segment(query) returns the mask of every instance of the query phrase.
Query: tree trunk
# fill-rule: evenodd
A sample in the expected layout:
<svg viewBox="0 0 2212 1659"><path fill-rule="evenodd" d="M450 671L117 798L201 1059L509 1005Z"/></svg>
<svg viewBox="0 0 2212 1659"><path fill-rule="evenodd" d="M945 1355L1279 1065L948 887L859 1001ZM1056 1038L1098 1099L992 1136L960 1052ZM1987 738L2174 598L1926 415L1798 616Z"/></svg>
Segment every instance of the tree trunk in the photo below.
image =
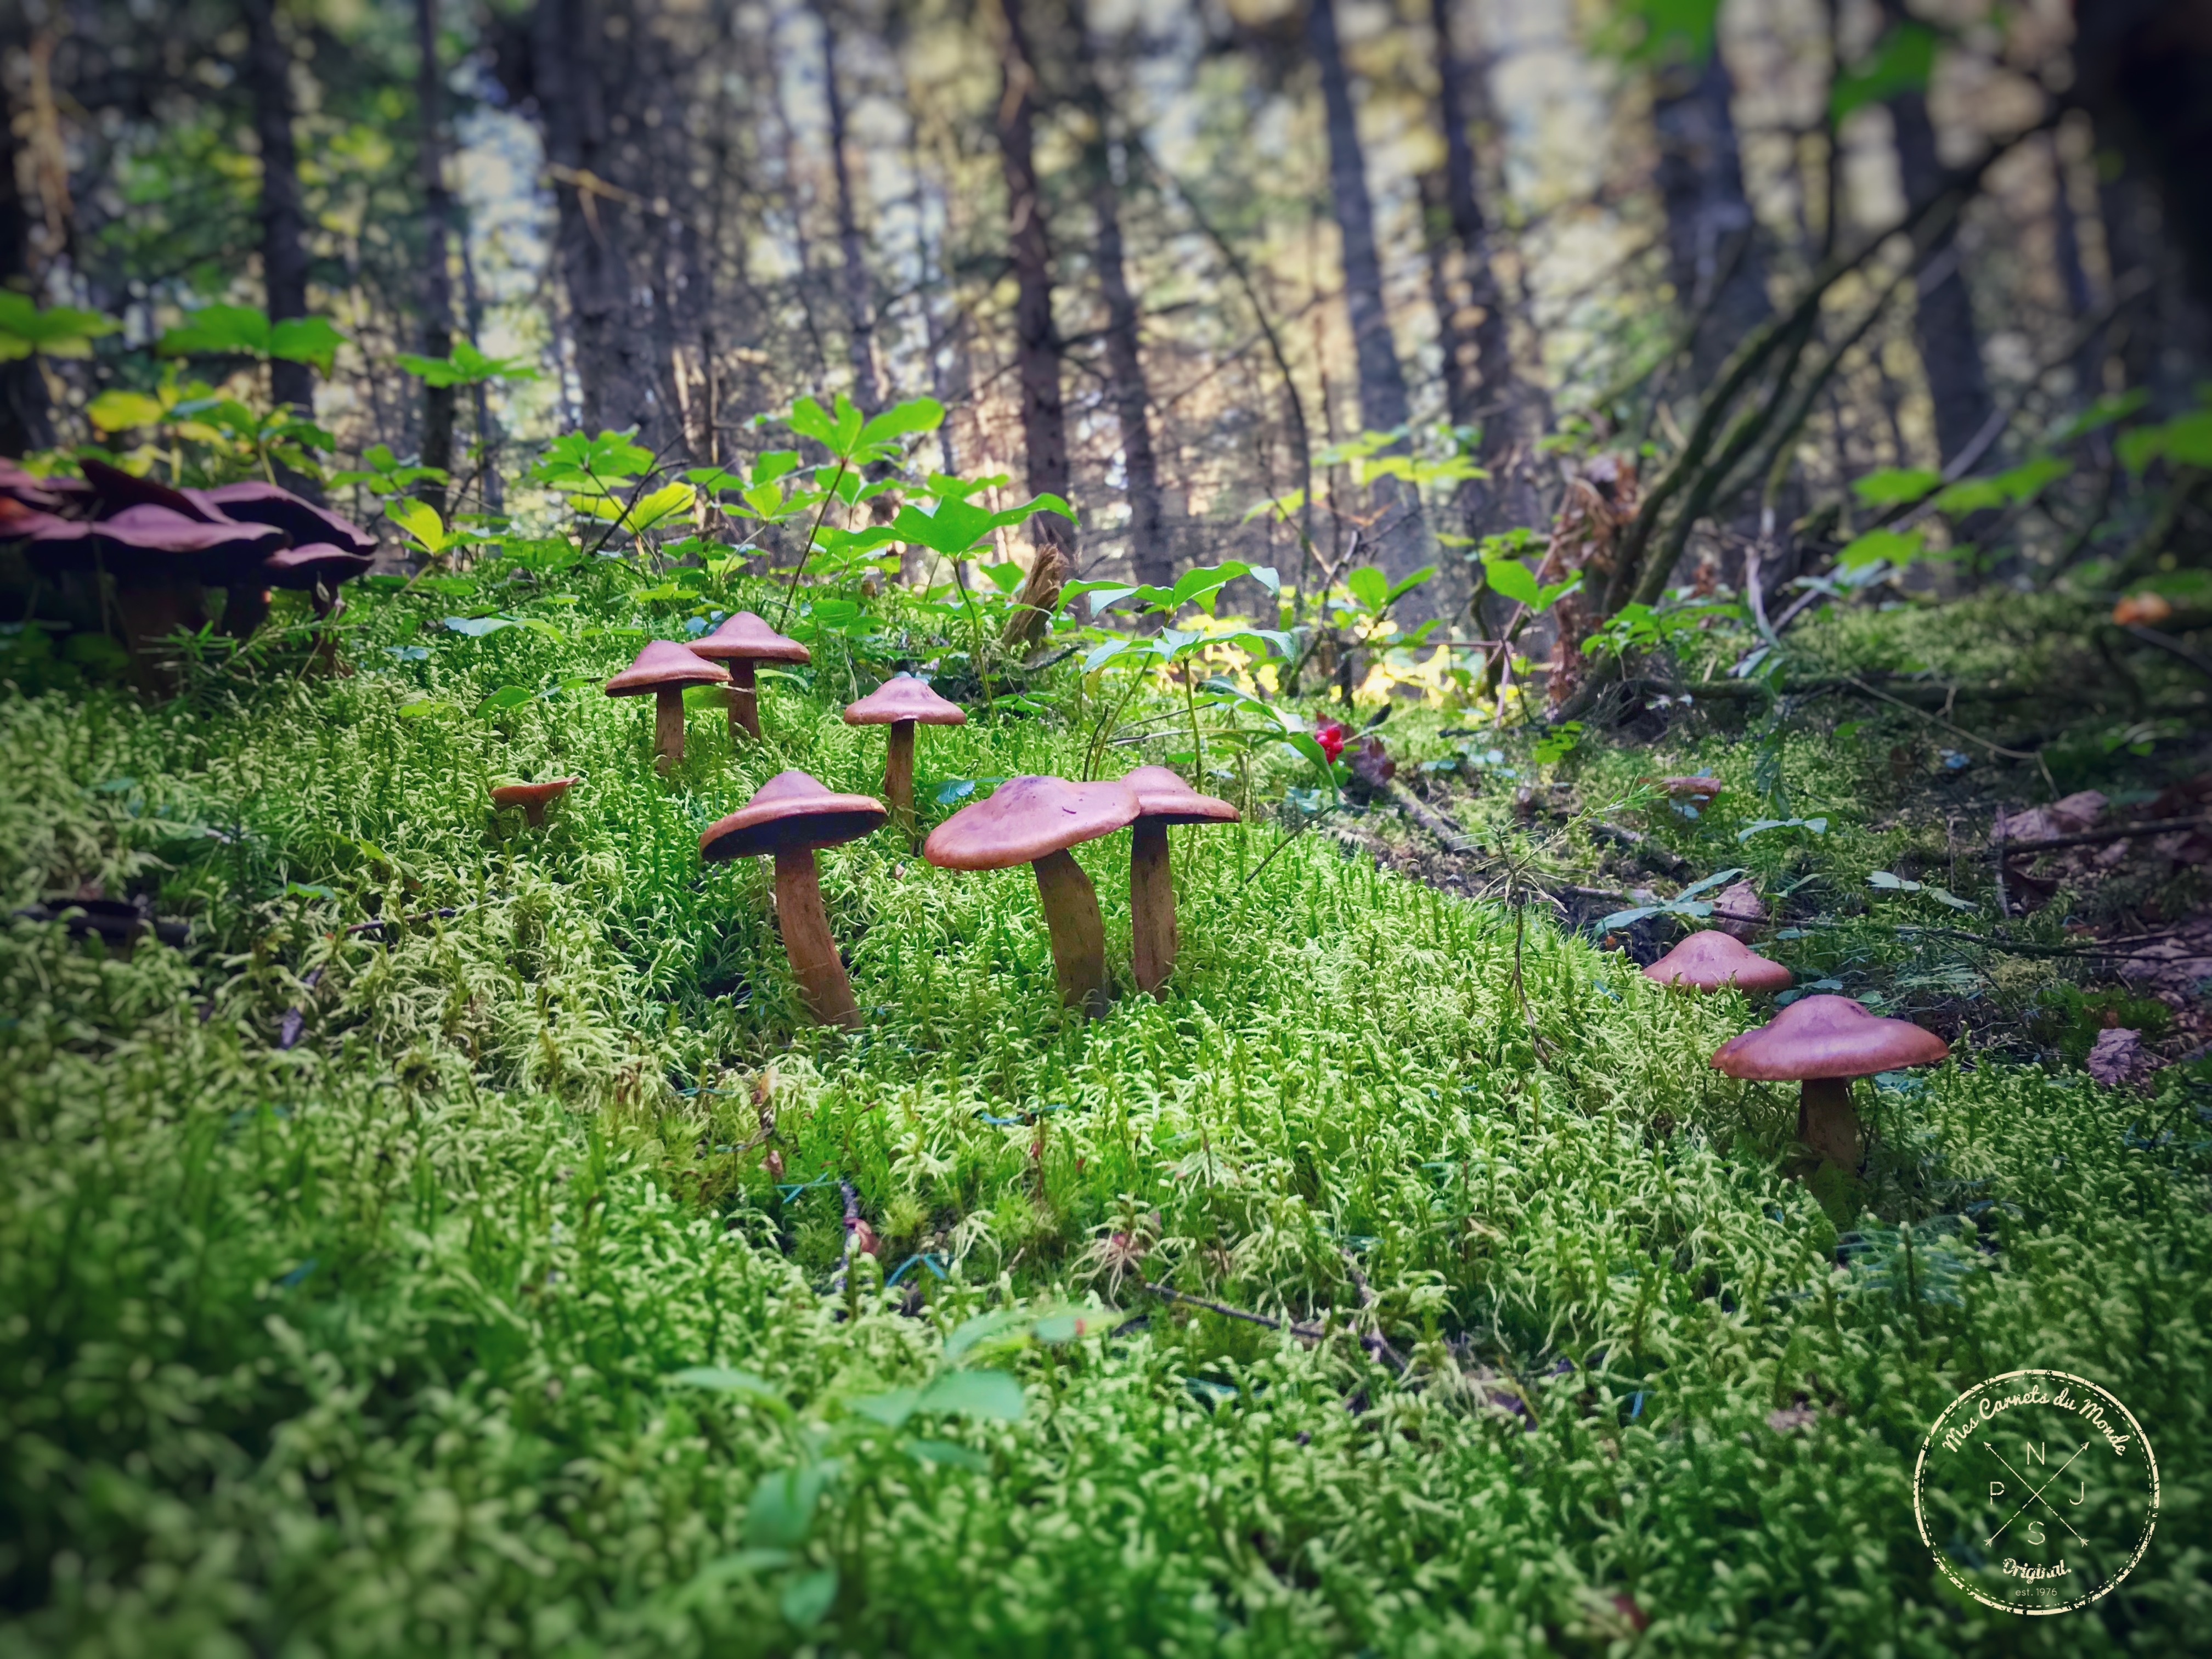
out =
<svg viewBox="0 0 2212 1659"><path fill-rule="evenodd" d="M447 235L452 203L444 177L443 85L438 47L438 0L416 0L416 17L418 52L419 165L425 206L424 264L422 276L422 351L427 357L443 359L452 355L452 305ZM421 464L448 473L453 469L455 388L425 384ZM447 487L435 479L424 481L422 497L442 514L447 506Z"/></svg>
<svg viewBox="0 0 2212 1659"><path fill-rule="evenodd" d="M19 458L30 450L52 447L53 438L46 382L35 356L0 364L0 454ZM13 290L28 292L35 287L30 264L30 216L18 184L16 143L12 118L15 111L0 97L0 283Z"/></svg>
<svg viewBox="0 0 2212 1659"><path fill-rule="evenodd" d="M1914 317L1915 337L1929 386L1940 459L1947 462L1975 439L1993 409L1969 295L1961 270L1954 228L1947 228L1929 246L1923 264ZM1904 196L1907 203L1923 201L1938 189L1944 171L1923 93L1909 89L1889 104Z"/></svg>
<svg viewBox="0 0 2212 1659"><path fill-rule="evenodd" d="M471 387L475 432L480 459L481 489L484 507L492 513L503 512L503 483L500 469L500 432L496 419L489 409L489 386L480 380ZM456 227L463 281L464 314L471 340L481 343L484 332L480 295L475 270L468 226L465 222Z"/></svg>
<svg viewBox="0 0 2212 1659"><path fill-rule="evenodd" d="M1082 67L1084 94L1095 125L1089 161L1097 240L1092 257L1107 316L1104 345L1109 380L1109 390L1119 425L1125 483L1130 513L1129 548L1133 576L1138 582L1170 587L1176 578L1176 563L1169 541L1150 420L1150 393L1141 355L1139 306L1127 281L1120 216L1121 183L1115 178L1116 148L1112 131L1112 111L1103 88L1090 68L1091 42L1082 1L1076 0L1077 61Z"/></svg>
<svg viewBox="0 0 2212 1659"><path fill-rule="evenodd" d="M865 413L873 414L883 406L885 395L875 353L873 307L864 243L859 230L847 154L847 117L837 70L836 21L830 0L816 0L815 9L822 31L823 73L842 267L841 284L847 319L848 353L854 380L854 397Z"/></svg>
<svg viewBox="0 0 2212 1659"><path fill-rule="evenodd" d="M1734 85L1717 42L1704 63L1676 72L1660 89L1652 111L1660 154L1656 175L1666 220L1669 276L1686 319L1701 319L1689 344L1692 391L1702 395L1736 345L1771 313L1755 221L1745 192L1731 103Z"/></svg>
<svg viewBox="0 0 2212 1659"><path fill-rule="evenodd" d="M643 4L608 5L602 0L541 0L532 17L529 89L537 104L556 204L555 260L568 296L574 358L581 394L580 424L589 431L635 428L648 447L665 442L667 415L657 393L663 378L655 358L650 301L641 300L631 240L632 209L641 202L632 181L651 187L636 136L645 128L644 106L665 91L637 75L635 41L653 22L657 8Z"/></svg>
<svg viewBox="0 0 2212 1659"><path fill-rule="evenodd" d="M273 323L307 316L308 262L304 240L305 219L295 158L290 82L291 56L276 29L273 0L243 0L248 40L247 69L262 165L260 189L261 252L267 313ZM273 400L313 412L313 373L309 364L271 360L270 386Z"/></svg>
<svg viewBox="0 0 2212 1659"><path fill-rule="evenodd" d="M1018 287L1015 311L1016 357L1029 490L1067 497L1070 476L1060 375L1060 346L1052 319L1050 255L1044 204L1036 174L1033 152L1035 124L1041 88L1025 27L1024 0L1004 0L1001 46L1002 94L997 110L997 131L1008 200L1010 256ZM1040 513L1030 520L1038 565L1073 571L1075 546L1074 526L1055 513ZM1032 636L1042 617L1030 617Z"/></svg>
<svg viewBox="0 0 2212 1659"><path fill-rule="evenodd" d="M1395 351L1384 298L1370 201L1349 80L1338 36L1334 0L1310 0L1307 15L1307 43L1320 70L1329 143L1332 197L1340 232L1347 315L1355 348L1362 428L1387 432L1409 424L1410 408L1406 380ZM1400 479L1381 478L1369 487L1370 524L1365 537L1377 563L1394 581L1409 574L1425 562L1429 544L1417 492ZM1407 619L1436 615L1435 598L1425 586L1409 594L1399 609Z"/></svg>

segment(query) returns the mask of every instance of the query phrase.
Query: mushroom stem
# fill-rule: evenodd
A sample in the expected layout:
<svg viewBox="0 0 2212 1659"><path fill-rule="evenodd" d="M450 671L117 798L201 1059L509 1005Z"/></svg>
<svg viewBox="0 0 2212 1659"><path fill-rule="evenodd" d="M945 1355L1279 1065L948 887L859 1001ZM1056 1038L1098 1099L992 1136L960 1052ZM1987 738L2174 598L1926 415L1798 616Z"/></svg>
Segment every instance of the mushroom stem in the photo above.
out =
<svg viewBox="0 0 2212 1659"><path fill-rule="evenodd" d="M819 887L814 852L807 848L782 848L775 853L775 893L779 925L802 1000L816 1024L854 1027L860 1024L860 1015L831 933Z"/></svg>
<svg viewBox="0 0 2212 1659"><path fill-rule="evenodd" d="M1850 1079L1821 1079L1802 1081L1796 1138L1814 1152L1848 1170L1856 1170L1860 1159L1860 1124L1853 1100Z"/></svg>
<svg viewBox="0 0 2212 1659"><path fill-rule="evenodd" d="M270 608L271 596L269 589L247 583L228 586L221 622L222 631L230 638L242 641L253 635L265 620Z"/></svg>
<svg viewBox="0 0 2212 1659"><path fill-rule="evenodd" d="M682 686L665 686L655 691L655 718L654 750L657 767L664 771L672 769L682 761L684 744L684 712Z"/></svg>
<svg viewBox="0 0 2212 1659"><path fill-rule="evenodd" d="M732 683L726 695L729 712L731 738L734 746L742 738L757 741L762 737L757 710L756 665L752 660L742 658L731 659L727 664Z"/></svg>
<svg viewBox="0 0 2212 1659"><path fill-rule="evenodd" d="M524 802L523 806L527 824L533 827L541 827L545 820L545 807L544 803L533 799Z"/></svg>
<svg viewBox="0 0 2212 1659"><path fill-rule="evenodd" d="M916 722L911 719L893 721L890 727L884 780L884 799L901 832L911 842L916 830L913 799L913 777Z"/></svg>
<svg viewBox="0 0 2212 1659"><path fill-rule="evenodd" d="M204 622L201 590L197 583L117 584L114 597L115 611L141 687L153 695L166 696L176 690L178 676L171 666L154 660L157 643L179 629L197 630Z"/></svg>
<svg viewBox="0 0 2212 1659"><path fill-rule="evenodd" d="M1175 896L1171 880L1168 826L1158 819L1139 818L1132 828L1131 900L1133 975L1144 992L1157 994L1172 970L1178 948Z"/></svg>
<svg viewBox="0 0 2212 1659"><path fill-rule="evenodd" d="M1106 971L1103 920L1092 884L1068 852L1058 849L1036 860L1032 863L1048 929L1057 978L1066 1006L1081 1006L1088 1016L1097 1018L1105 1013L1112 994Z"/></svg>

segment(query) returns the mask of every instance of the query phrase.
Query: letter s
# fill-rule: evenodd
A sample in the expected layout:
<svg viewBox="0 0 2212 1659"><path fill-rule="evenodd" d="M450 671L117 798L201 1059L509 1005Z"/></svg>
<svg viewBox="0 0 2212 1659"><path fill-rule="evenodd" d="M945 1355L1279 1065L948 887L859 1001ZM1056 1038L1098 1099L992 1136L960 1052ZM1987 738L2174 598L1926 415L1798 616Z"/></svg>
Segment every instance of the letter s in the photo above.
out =
<svg viewBox="0 0 2212 1659"><path fill-rule="evenodd" d="M2046 1541L2045 1533L2039 1522L2030 1522L2028 1528L2028 1542L2039 1546Z"/></svg>

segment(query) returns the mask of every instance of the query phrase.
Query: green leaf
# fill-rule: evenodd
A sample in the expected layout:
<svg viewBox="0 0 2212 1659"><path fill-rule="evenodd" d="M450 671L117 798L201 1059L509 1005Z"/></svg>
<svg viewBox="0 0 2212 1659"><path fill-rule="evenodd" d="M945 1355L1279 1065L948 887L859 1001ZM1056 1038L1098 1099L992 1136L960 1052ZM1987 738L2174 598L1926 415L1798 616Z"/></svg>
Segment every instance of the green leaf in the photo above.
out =
<svg viewBox="0 0 2212 1659"><path fill-rule="evenodd" d="M839 1589L839 1573L833 1565L793 1577L782 1591L779 1605L782 1615L789 1623L801 1629L809 1629L820 1623L833 1606Z"/></svg>
<svg viewBox="0 0 2212 1659"><path fill-rule="evenodd" d="M795 1548L805 1542L822 1495L837 1468L836 1460L823 1460L773 1471L763 1476L756 1486L747 1505L745 1542L754 1548Z"/></svg>
<svg viewBox="0 0 2212 1659"><path fill-rule="evenodd" d="M347 340L325 317L287 319L276 324L270 332L266 353L276 359L312 364L325 375L331 374L337 349Z"/></svg>
<svg viewBox="0 0 2212 1659"><path fill-rule="evenodd" d="M935 1439L918 1438L905 1442L905 1449L919 1462L955 1467L977 1473L987 1473L990 1465L986 1458L970 1448Z"/></svg>
<svg viewBox="0 0 2212 1659"><path fill-rule="evenodd" d="M472 638L481 638L517 625L515 618L500 616L472 618L449 617L443 619L443 626L450 631Z"/></svg>
<svg viewBox="0 0 2212 1659"><path fill-rule="evenodd" d="M872 447L911 434L934 430L941 424L945 415L944 406L935 398L927 397L899 404L868 419L859 434L859 442L865 447Z"/></svg>
<svg viewBox="0 0 2212 1659"><path fill-rule="evenodd" d="M1923 546L1923 532L1917 530L1906 533L1885 528L1869 531L1854 539L1837 554L1838 564L1845 570L1858 569L1882 562L1902 566L1919 556Z"/></svg>
<svg viewBox="0 0 2212 1659"><path fill-rule="evenodd" d="M197 355L246 355L258 357L269 356L271 332L267 314L256 307L215 305L191 313L183 325L165 331L156 346L157 354L166 356Z"/></svg>
<svg viewBox="0 0 2212 1659"><path fill-rule="evenodd" d="M1742 868L1730 868L1712 874L1684 888L1668 902L1678 905L1744 874Z"/></svg>
<svg viewBox="0 0 2212 1659"><path fill-rule="evenodd" d="M903 1424L917 1407L921 1390L915 1388L902 1388L857 1398L848 1402L854 1411L888 1427L896 1428Z"/></svg>
<svg viewBox="0 0 2212 1659"><path fill-rule="evenodd" d="M386 503L386 515L428 554L441 553L452 544L445 523L435 509L427 503L413 498L399 497Z"/></svg>
<svg viewBox="0 0 2212 1659"><path fill-rule="evenodd" d="M456 704L442 700L422 698L405 703L397 712L399 718L410 720L425 718L445 714L458 714L461 712Z"/></svg>
<svg viewBox="0 0 2212 1659"><path fill-rule="evenodd" d="M975 1347L1024 1326L1034 1319L1035 1314L1020 1309L1001 1309L966 1320L945 1340L943 1358L949 1364Z"/></svg>
<svg viewBox="0 0 2212 1659"><path fill-rule="evenodd" d="M1887 101L1908 91L1924 90L1929 83L1940 39L1934 30L1917 21L1906 21L1887 32L1870 57L1837 76L1830 95L1830 118L1838 124L1860 107Z"/></svg>
<svg viewBox="0 0 2212 1659"><path fill-rule="evenodd" d="M1344 577L1344 586L1353 599L1370 612L1379 612L1389 601L1390 587L1385 574L1376 567L1367 566L1353 569Z"/></svg>
<svg viewBox="0 0 2212 1659"><path fill-rule="evenodd" d="M911 504L902 505L891 526L896 539L921 544L947 556L957 556L975 545L994 526L994 516L960 498L941 497L933 503L933 511L926 513Z"/></svg>
<svg viewBox="0 0 2212 1659"><path fill-rule="evenodd" d="M1019 1382L1007 1372L988 1370L961 1370L942 1372L921 1389L913 1408L917 1411L1011 1421L1021 1419L1026 1406Z"/></svg>
<svg viewBox="0 0 2212 1659"><path fill-rule="evenodd" d="M116 332L121 324L97 312L69 307L39 307L29 296L12 290L0 290L0 361L15 361L35 353L58 358L83 358L90 356L90 340Z"/></svg>
<svg viewBox="0 0 2212 1659"><path fill-rule="evenodd" d="M1501 558L1486 561L1485 567L1489 586L1505 598L1533 609L1536 608L1540 597L1539 585L1533 572L1517 559Z"/></svg>
<svg viewBox="0 0 2212 1659"><path fill-rule="evenodd" d="M751 1372L723 1366L702 1366L687 1368L672 1374L666 1380L672 1383L717 1392L742 1394L783 1405L781 1394L766 1380Z"/></svg>
<svg viewBox="0 0 2212 1659"><path fill-rule="evenodd" d="M479 717L503 712L520 706L531 701L536 694L528 687L507 685L501 687L484 698L477 707L476 713Z"/></svg>
<svg viewBox="0 0 2212 1659"><path fill-rule="evenodd" d="M1850 487L1853 495L1864 505L1884 507L1916 501L1943 483L1940 472L1923 468L1883 468L1854 481Z"/></svg>
<svg viewBox="0 0 2212 1659"><path fill-rule="evenodd" d="M1390 586L1386 595L1386 601L1394 601L1415 587L1427 581L1437 574L1437 567L1429 564Z"/></svg>
<svg viewBox="0 0 2212 1659"><path fill-rule="evenodd" d="M88 403L85 412L94 427L105 434L160 423L166 412L159 399L144 393L111 388Z"/></svg>

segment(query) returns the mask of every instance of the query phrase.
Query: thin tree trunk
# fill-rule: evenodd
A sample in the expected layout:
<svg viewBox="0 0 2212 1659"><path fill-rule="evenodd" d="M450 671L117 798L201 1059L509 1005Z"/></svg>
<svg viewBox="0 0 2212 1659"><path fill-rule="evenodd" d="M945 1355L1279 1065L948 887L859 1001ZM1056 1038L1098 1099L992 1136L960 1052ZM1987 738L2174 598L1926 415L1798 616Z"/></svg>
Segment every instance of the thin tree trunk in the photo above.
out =
<svg viewBox="0 0 2212 1659"><path fill-rule="evenodd" d="M306 316L308 263L304 239L305 220L295 157L290 82L291 57L276 29L273 0L243 0L248 40L248 71L262 168L260 188L261 252L267 313L273 323ZM273 400L312 412L313 403L313 372L309 364L274 359L270 365L270 389Z"/></svg>
<svg viewBox="0 0 2212 1659"><path fill-rule="evenodd" d="M488 384L480 380L472 386L472 403L484 506L493 513L503 511L503 487L500 469L500 434L496 420L490 411ZM473 259L469 225L465 222L457 228L463 283L465 317L471 339L481 344L484 333L482 305Z"/></svg>
<svg viewBox="0 0 2212 1659"><path fill-rule="evenodd" d="M1094 125L1089 161L1097 240L1092 257L1108 317L1103 344L1109 379L1109 389L1119 424L1125 484L1130 512L1129 542L1133 573L1139 583L1170 587L1176 578L1176 563L1169 541L1151 425L1149 386L1142 362L1139 306L1127 281L1120 213L1122 183L1116 178L1117 147L1112 131L1112 110L1102 83L1090 68L1091 41L1083 0L1075 0L1073 14L1085 95Z"/></svg>
<svg viewBox="0 0 2212 1659"><path fill-rule="evenodd" d="M1449 234L1443 273L1444 301L1452 310L1441 318L1449 358L1460 370L1446 380L1449 395L1455 380L1460 387L1453 422L1482 428L1477 459L1494 477L1471 502L1480 511L1505 498L1504 474L1520 438L1521 395L1511 356L1509 317L1490 258L1488 223L1480 205L1466 70L1452 40L1449 0L1432 0L1432 23L1437 42L1440 117L1447 143L1441 202ZM1472 528L1473 534L1503 527L1486 514Z"/></svg>
<svg viewBox="0 0 2212 1659"><path fill-rule="evenodd" d="M422 274L423 355L434 360L450 356L453 349L447 229L451 216L451 198L444 177L443 85L439 52L438 0L416 0L416 18L419 60L417 78L420 167L425 208L424 266ZM453 468L455 388L425 384L421 464L449 473ZM447 505L447 486L428 479L422 489L422 498L442 514Z"/></svg>
<svg viewBox="0 0 2212 1659"><path fill-rule="evenodd" d="M1717 42L1705 61L1662 84L1652 110L1660 152L1656 175L1666 220L1669 275L1683 313L1701 319L1689 347L1692 391L1701 396L1737 343L1771 314L1755 220L1746 195L1731 104L1734 86Z"/></svg>
<svg viewBox="0 0 2212 1659"><path fill-rule="evenodd" d="M1334 0L1310 0L1307 15L1307 44L1320 71L1329 143L1332 195L1340 239L1346 311L1354 343L1362 427L1368 431L1390 431L1410 424L1410 404L1403 370L1396 356L1385 303L1371 203L1348 76L1338 34ZM1417 493L1401 480L1387 477L1374 481L1368 492L1373 526L1367 537L1381 567L1394 581L1410 574L1424 562L1430 546ZM1437 614L1436 598L1425 587L1408 595L1400 610L1409 621Z"/></svg>
<svg viewBox="0 0 2212 1659"><path fill-rule="evenodd" d="M45 377L34 356L0 364L0 453L14 458L54 443ZM12 106L0 97L0 283L12 289L31 291L34 286L31 262L29 210L20 191Z"/></svg>
<svg viewBox="0 0 2212 1659"><path fill-rule="evenodd" d="M1018 285L1015 313L1016 366L1020 393L1027 483L1031 494L1068 495L1070 473L1060 374L1060 345L1052 319L1050 253L1045 208L1034 167L1034 133L1041 88L1024 25L1024 0L1003 0L1001 52L1002 93L997 112L998 135L1008 200L1010 256ZM1056 605L1059 587L1074 568L1075 527L1060 514L1047 512L1030 519L1036 556L1023 598L1031 611L1018 616L1021 631L1009 644L1035 640Z"/></svg>
<svg viewBox="0 0 2212 1659"><path fill-rule="evenodd" d="M854 398L866 413L881 409L885 397L875 350L873 306L865 247L859 228L847 152L847 115L837 68L836 19L830 0L816 0L815 9L822 31L823 74L842 266L841 284L847 319L848 353L854 385Z"/></svg>

